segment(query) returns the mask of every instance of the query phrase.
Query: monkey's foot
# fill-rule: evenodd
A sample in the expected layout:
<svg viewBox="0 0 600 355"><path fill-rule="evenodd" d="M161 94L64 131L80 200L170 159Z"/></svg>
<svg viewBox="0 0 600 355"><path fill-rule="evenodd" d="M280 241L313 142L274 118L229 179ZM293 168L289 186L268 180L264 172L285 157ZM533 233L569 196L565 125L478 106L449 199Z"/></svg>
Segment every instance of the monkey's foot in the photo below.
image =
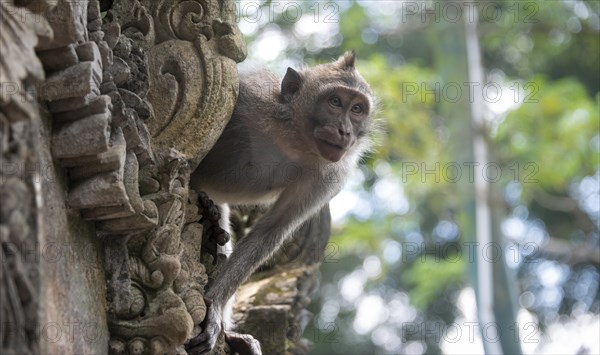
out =
<svg viewBox="0 0 600 355"><path fill-rule="evenodd" d="M184 347L189 355L209 354L215 345L222 328L221 325L221 320L220 309L216 309L209 300L205 299L206 304L208 308L206 317L201 324L203 332L190 340Z"/></svg>
<svg viewBox="0 0 600 355"><path fill-rule="evenodd" d="M215 346L218 335L218 333L213 336L211 332L206 332L206 331L193 338L185 345L185 349L188 355L202 355L209 354Z"/></svg>
<svg viewBox="0 0 600 355"><path fill-rule="evenodd" d="M241 355L262 355L262 352L259 341L250 335L248 334L242 334L230 331L225 331L225 341L232 351Z"/></svg>

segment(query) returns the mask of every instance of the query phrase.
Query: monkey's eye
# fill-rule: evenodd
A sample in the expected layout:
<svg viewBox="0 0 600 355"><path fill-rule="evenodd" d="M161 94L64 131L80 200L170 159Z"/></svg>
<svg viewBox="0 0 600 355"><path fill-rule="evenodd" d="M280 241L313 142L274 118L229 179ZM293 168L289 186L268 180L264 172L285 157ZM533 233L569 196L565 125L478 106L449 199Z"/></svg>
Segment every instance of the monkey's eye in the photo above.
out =
<svg viewBox="0 0 600 355"><path fill-rule="evenodd" d="M340 98L336 96L331 96L329 99L329 103L334 106L339 107L343 106L342 105Z"/></svg>
<svg viewBox="0 0 600 355"><path fill-rule="evenodd" d="M361 113L363 112L363 108L362 105L358 104L355 104L351 109L352 112L355 113Z"/></svg>

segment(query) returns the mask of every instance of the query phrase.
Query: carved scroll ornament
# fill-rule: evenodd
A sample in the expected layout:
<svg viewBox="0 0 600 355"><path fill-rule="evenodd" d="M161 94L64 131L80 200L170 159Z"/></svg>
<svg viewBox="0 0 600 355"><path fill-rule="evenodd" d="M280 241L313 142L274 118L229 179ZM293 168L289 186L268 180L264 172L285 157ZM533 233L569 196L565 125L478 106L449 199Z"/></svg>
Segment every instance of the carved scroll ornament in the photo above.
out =
<svg viewBox="0 0 600 355"><path fill-rule="evenodd" d="M200 213L187 185L190 173L214 143L230 117L237 94L238 84L236 62L245 59L245 45L234 23L232 3L219 1L116 1L107 13L104 28L114 36L106 39L113 44L114 62L113 77L115 86L126 111L131 109L139 131L141 126L153 152L158 152L139 172L141 197L157 207L157 225L149 231L128 234L129 257L123 262L128 265L132 303L119 298L127 291L127 285L117 283L112 290L115 315L110 326L112 336L111 349L114 353L144 351L160 353L176 350L183 353L183 342L202 331L198 326L205 316L206 308L202 296L208 277L199 259L204 226L199 223ZM124 221L123 225L132 226L131 221ZM113 270L124 270L122 265Z"/></svg>

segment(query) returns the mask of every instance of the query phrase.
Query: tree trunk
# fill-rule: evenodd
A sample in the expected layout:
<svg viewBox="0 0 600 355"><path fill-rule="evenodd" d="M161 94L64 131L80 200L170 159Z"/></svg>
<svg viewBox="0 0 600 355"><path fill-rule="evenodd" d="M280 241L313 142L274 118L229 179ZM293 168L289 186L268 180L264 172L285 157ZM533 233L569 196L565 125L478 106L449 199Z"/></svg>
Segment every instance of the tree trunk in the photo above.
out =
<svg viewBox="0 0 600 355"><path fill-rule="evenodd" d="M503 255L507 254L499 227L501 219L501 209L494 197L499 196L498 191L493 190L487 175L489 161L484 114L485 108L482 93L482 89L485 83L477 33L477 4L469 4L470 10L464 3L456 2L453 7L461 9L463 22L442 20L435 25L431 35L431 44L434 49L435 65L443 80L443 85L455 84L462 89L462 94L457 101L441 95L440 113L446 119L450 132L449 147L456 163L467 170L457 182L457 192L460 196L461 206L458 219L469 256L476 252L472 263L469 259L469 273L476 294L480 330L486 354L520 354L521 350L515 323L515 282L509 282L510 276Z"/></svg>

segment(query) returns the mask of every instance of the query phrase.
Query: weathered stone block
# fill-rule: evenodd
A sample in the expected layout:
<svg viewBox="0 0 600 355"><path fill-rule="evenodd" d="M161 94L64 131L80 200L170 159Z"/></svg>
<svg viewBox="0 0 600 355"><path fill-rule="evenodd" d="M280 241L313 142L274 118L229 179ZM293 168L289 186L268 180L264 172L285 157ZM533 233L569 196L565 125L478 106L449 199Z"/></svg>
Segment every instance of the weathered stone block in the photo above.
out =
<svg viewBox="0 0 600 355"><path fill-rule="evenodd" d="M114 57L112 66L108 68L108 72L113 76L113 80L116 85L120 86L126 83L130 79L131 75L131 71L129 67L126 62L122 59L118 57Z"/></svg>
<svg viewBox="0 0 600 355"><path fill-rule="evenodd" d="M111 98L106 95L102 95L96 97L87 105L81 108L75 110L53 114L53 118L58 121L72 121L76 120L93 115L100 114L106 114L110 115L111 103Z"/></svg>
<svg viewBox="0 0 600 355"><path fill-rule="evenodd" d="M101 61L101 57L100 52L98 46L95 42L90 41L80 45L75 48L79 61L84 62L86 61L100 63Z"/></svg>
<svg viewBox="0 0 600 355"><path fill-rule="evenodd" d="M119 40L120 33L120 26L115 22L110 22L110 23L103 24L102 29L105 34L105 38L104 38L108 45L110 49L114 49L116 45Z"/></svg>
<svg viewBox="0 0 600 355"><path fill-rule="evenodd" d="M48 72L53 72L65 69L78 63L78 58L73 45L68 46L54 49L38 52L37 54L39 58L42 62L45 70Z"/></svg>
<svg viewBox="0 0 600 355"><path fill-rule="evenodd" d="M101 18L101 13L99 1L94 0L89 3L87 11L87 17L88 21L92 21Z"/></svg>
<svg viewBox="0 0 600 355"><path fill-rule="evenodd" d="M109 147L110 129L109 124L110 118L109 114L104 113L95 115L69 123L58 129L53 136L52 143L54 156L58 158L69 158L87 155L95 155L106 151Z"/></svg>
<svg viewBox="0 0 600 355"><path fill-rule="evenodd" d="M45 100L52 101L69 98L80 97L92 93L100 95L99 84L101 83L102 73L97 63L91 62L83 62L72 66L62 71L51 74L41 88L40 97Z"/></svg>
<svg viewBox="0 0 600 355"><path fill-rule="evenodd" d="M98 42L102 41L104 37L104 33L100 31L95 31L97 32L93 32L89 33L89 38L91 41Z"/></svg>
<svg viewBox="0 0 600 355"><path fill-rule="evenodd" d="M90 104L98 95L95 93L90 93L81 97L75 97L59 100L48 102L48 108L50 112L54 113L58 113L76 110L84 107Z"/></svg>
<svg viewBox="0 0 600 355"><path fill-rule="evenodd" d="M152 201L144 200L144 211L133 216L129 217L104 221L98 223L96 228L107 233L122 234L148 229L157 225L159 218L157 206Z"/></svg>
<svg viewBox="0 0 600 355"><path fill-rule="evenodd" d="M98 47L100 52L101 57L102 65L103 68L107 68L111 66L113 63L113 53L111 49L109 47L106 41L101 41L98 43ZM107 79L103 78L104 82Z"/></svg>
<svg viewBox="0 0 600 355"><path fill-rule="evenodd" d="M135 212L131 206L127 205L119 205L121 206L103 207L96 208L90 209L82 209L81 212L82 218L89 220L98 221L114 219L127 217L131 216L135 214Z"/></svg>
<svg viewBox="0 0 600 355"><path fill-rule="evenodd" d="M102 84L100 88L101 89L101 93L104 94L111 95L111 97L115 95L118 95L118 89L114 82L112 80L112 74L110 74L107 70L104 74L105 80ZM121 102L120 98L119 100L115 100L118 102ZM122 107L122 102L121 105Z"/></svg>
<svg viewBox="0 0 600 355"><path fill-rule="evenodd" d="M88 9L88 0L82 0L72 1L62 0L54 7L49 9L45 12L45 16L49 23L54 33L54 37L52 41L48 41L40 44L39 49L43 50L63 47L73 43L80 43L85 41Z"/></svg>
<svg viewBox="0 0 600 355"><path fill-rule="evenodd" d="M61 160L61 165L73 167L69 171L69 176L75 180L89 177L99 173L108 172L121 169L125 165L126 157L126 145L123 134L120 128L115 128L112 133L110 143L111 147L107 151L94 156L86 156L77 158L65 159Z"/></svg>
<svg viewBox="0 0 600 355"><path fill-rule="evenodd" d="M80 181L70 190L68 201L69 206L73 208L91 208L122 205L129 204L123 181L123 170L97 175L91 178Z"/></svg>
<svg viewBox="0 0 600 355"><path fill-rule="evenodd" d="M100 31L102 26L102 19L98 18L99 19L90 20L88 23L87 27L90 32Z"/></svg>

